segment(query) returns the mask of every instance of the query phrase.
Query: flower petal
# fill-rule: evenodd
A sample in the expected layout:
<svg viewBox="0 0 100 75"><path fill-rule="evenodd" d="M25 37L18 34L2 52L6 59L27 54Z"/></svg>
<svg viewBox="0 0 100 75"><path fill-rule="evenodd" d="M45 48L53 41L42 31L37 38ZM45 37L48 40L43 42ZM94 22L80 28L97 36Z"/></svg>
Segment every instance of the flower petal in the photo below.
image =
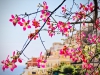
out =
<svg viewBox="0 0 100 75"><path fill-rule="evenodd" d="M27 30L26 29L26 27L23 27L23 31Z"/></svg>
<svg viewBox="0 0 100 75"><path fill-rule="evenodd" d="M22 63L22 59L18 58L18 60L21 64Z"/></svg>
<svg viewBox="0 0 100 75"><path fill-rule="evenodd" d="M31 26L29 25L26 27L31 28Z"/></svg>
<svg viewBox="0 0 100 75"><path fill-rule="evenodd" d="M15 50L13 53L13 56L15 56Z"/></svg>
<svg viewBox="0 0 100 75"><path fill-rule="evenodd" d="M29 25L30 21L30 20L28 20L27 22Z"/></svg>
<svg viewBox="0 0 100 75"><path fill-rule="evenodd" d="M44 0L43 5L47 5L47 4Z"/></svg>
<svg viewBox="0 0 100 75"><path fill-rule="evenodd" d="M21 26L23 26L23 23L19 22L17 23Z"/></svg>
<svg viewBox="0 0 100 75"><path fill-rule="evenodd" d="M42 51L40 54L40 58L42 55Z"/></svg>
<svg viewBox="0 0 100 75"><path fill-rule="evenodd" d="M5 71L5 67L3 65L2 70Z"/></svg>
<svg viewBox="0 0 100 75"><path fill-rule="evenodd" d="M15 18L14 15L11 15L12 18Z"/></svg>
<svg viewBox="0 0 100 75"><path fill-rule="evenodd" d="M0 62L2 63L3 64L4 64L4 60Z"/></svg>
<svg viewBox="0 0 100 75"><path fill-rule="evenodd" d="M22 22L25 22L25 19L22 18Z"/></svg>
<svg viewBox="0 0 100 75"><path fill-rule="evenodd" d="M10 22L14 21L12 20L14 19L9 19Z"/></svg>
<svg viewBox="0 0 100 75"><path fill-rule="evenodd" d="M91 2L90 5L91 6L94 4Z"/></svg>
<svg viewBox="0 0 100 75"><path fill-rule="evenodd" d="M18 22L21 18L19 17L17 18Z"/></svg>
<svg viewBox="0 0 100 75"><path fill-rule="evenodd" d="M16 26L16 24L17 23L13 22L13 25Z"/></svg>

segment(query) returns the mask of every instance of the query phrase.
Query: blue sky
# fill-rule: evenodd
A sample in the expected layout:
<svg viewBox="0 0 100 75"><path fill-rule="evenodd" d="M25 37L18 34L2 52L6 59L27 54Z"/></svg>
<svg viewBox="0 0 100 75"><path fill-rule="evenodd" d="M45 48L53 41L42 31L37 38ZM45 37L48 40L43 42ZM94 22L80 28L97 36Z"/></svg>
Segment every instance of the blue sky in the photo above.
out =
<svg viewBox="0 0 100 75"><path fill-rule="evenodd" d="M21 50L21 49L25 42L29 33L35 30L32 28L33 29L28 29L25 31L23 31L22 27L18 26L18 24L15 28L13 25L9 20L11 16L11 14L22 14L26 12L29 13L35 12L37 9L38 2L39 3L41 3L45 0L1 0L0 3L0 52L1 50L0 55L0 61L4 59L6 59L7 55L12 55L12 52L15 50ZM33 41L35 40L31 41L31 42L25 50L24 52L29 58L33 57L37 57L41 51L44 52L45 52L45 51L40 41L40 39L36 39L38 40ZM49 49L52 45L53 42L62 42L61 39L66 37L62 37L61 35L57 35L52 38L48 36L48 33L44 31L42 31L41 34L42 39L46 42L44 43L47 49ZM51 11L55 9L61 2L63 0L46 0L47 4L48 4L49 8ZM62 5L66 5L67 8L69 9L69 8L72 4L72 0L68 0ZM77 3L81 3L80 2L84 4L85 2L86 4L86 0L76 0ZM24 60L23 65L27 60L22 54L21 56L25 61ZM61 9L61 8L55 13L59 15L60 15ZM56 18L57 21L62 20L64 19L57 17ZM32 20L33 19L35 15L33 15L29 18ZM75 6L73 11L76 11L76 7ZM39 19L38 15L37 18L38 19Z"/></svg>

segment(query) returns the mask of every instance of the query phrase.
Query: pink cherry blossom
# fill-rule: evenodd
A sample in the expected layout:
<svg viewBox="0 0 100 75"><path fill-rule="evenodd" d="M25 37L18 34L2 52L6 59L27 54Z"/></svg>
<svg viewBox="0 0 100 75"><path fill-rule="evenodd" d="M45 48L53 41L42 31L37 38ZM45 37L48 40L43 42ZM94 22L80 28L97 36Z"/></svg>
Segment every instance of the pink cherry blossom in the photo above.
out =
<svg viewBox="0 0 100 75"><path fill-rule="evenodd" d="M9 19L10 23L11 21L15 27L16 25L20 20L20 17L19 17L16 15L17 16L11 15L11 19Z"/></svg>
<svg viewBox="0 0 100 75"><path fill-rule="evenodd" d="M42 57L42 53L41 51L40 56L37 60L38 65L36 66L44 68L46 66L44 64L46 63L46 59L45 61L43 55Z"/></svg>
<svg viewBox="0 0 100 75"><path fill-rule="evenodd" d="M44 0L43 5L43 10L48 10L48 6L46 2Z"/></svg>
<svg viewBox="0 0 100 75"><path fill-rule="evenodd" d="M3 64L2 68L3 72L4 70L10 68L11 72L12 71L18 66L15 64L18 60L18 62L22 63L22 61L19 57L17 53L14 51L13 54L13 56L9 58L9 54L8 56L5 61L4 59L1 63ZM10 60L10 58L11 58L11 59Z"/></svg>
<svg viewBox="0 0 100 75"><path fill-rule="evenodd" d="M66 5L62 7L62 11L65 15L66 12Z"/></svg>
<svg viewBox="0 0 100 75"><path fill-rule="evenodd" d="M88 9L85 5L84 5L80 3L80 9L82 9L86 11L87 13Z"/></svg>
<svg viewBox="0 0 100 75"><path fill-rule="evenodd" d="M21 21L17 23L21 26L23 26L23 29L25 32L26 28L31 28L30 24L29 26L30 20L24 21L26 20L22 18L22 23Z"/></svg>
<svg viewBox="0 0 100 75"><path fill-rule="evenodd" d="M37 22L35 18L32 22L32 25L36 28L40 27L40 23L38 21Z"/></svg>
<svg viewBox="0 0 100 75"><path fill-rule="evenodd" d="M94 9L93 3L91 1L89 5L87 5L89 10L90 10L91 13Z"/></svg>
<svg viewBox="0 0 100 75"><path fill-rule="evenodd" d="M42 18L43 22L47 22L46 21L50 14L50 12L43 10L41 10L41 13L40 18Z"/></svg>

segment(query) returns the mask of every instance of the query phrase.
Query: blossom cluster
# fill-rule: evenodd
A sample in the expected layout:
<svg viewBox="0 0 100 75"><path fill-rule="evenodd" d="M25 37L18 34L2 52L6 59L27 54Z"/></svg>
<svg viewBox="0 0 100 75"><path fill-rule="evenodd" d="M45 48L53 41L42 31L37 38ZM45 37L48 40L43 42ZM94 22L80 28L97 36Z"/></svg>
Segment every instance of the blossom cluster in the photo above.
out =
<svg viewBox="0 0 100 75"><path fill-rule="evenodd" d="M70 58L72 61L73 62L78 62L82 61L82 68L85 69L89 70L94 68L93 65L92 66L89 62L88 64L89 61L86 56L86 55L82 53L82 49L78 46L77 48L71 48L64 46L63 49L60 50L60 55L64 55L66 58L66 56L70 56Z"/></svg>
<svg viewBox="0 0 100 75"><path fill-rule="evenodd" d="M6 71L4 70L10 68L11 72L12 71L17 67L16 62L22 63L22 59L20 58L19 57L19 53L14 51L13 54L12 58L11 56L11 61L8 54L8 58L7 56L6 60L1 61L2 65L3 63L2 70L4 71Z"/></svg>
<svg viewBox="0 0 100 75"><path fill-rule="evenodd" d="M44 56L42 56L42 52L41 51L40 56L37 60L38 65L37 65L40 69L40 67L45 68L46 59L45 61Z"/></svg>
<svg viewBox="0 0 100 75"><path fill-rule="evenodd" d="M70 58L73 62L77 62L82 61L82 68L85 69L89 70L94 69L94 66L90 64L88 59L91 58L94 53L95 52L90 51L86 53L88 53L88 57L82 52L84 51L82 50L87 51L87 49L84 49L81 48L82 42L83 39L86 38L86 34L83 32L81 32L80 35L76 35L74 39L75 39L77 44L78 44L78 47L76 48L72 48L65 46L61 49L59 54L62 55L66 56L70 56ZM69 33L72 28L73 30L73 27L71 23L72 22L66 21L67 22L60 21L56 21L53 17L53 22L51 17L49 17L51 13L51 11L49 11L49 7L45 1L38 7L40 7L43 9L39 12L41 13L40 15L40 19L42 19L41 21L47 25L48 29L48 33L50 37L54 36L55 35L55 31L58 30L66 36L69 36ZM14 26L18 25L17 24L22 27L23 27L23 31L26 31L27 28L31 29L32 27L32 25L35 29L35 31L34 32L29 34L28 37L28 39L32 40L32 39L36 40L38 38L38 34L40 30L38 29L41 29L40 20L35 19L37 18L32 19L32 21L24 19L17 15L11 15L11 19L8 20L13 23ZM94 11L94 6L92 2L91 2L87 5L85 5L80 3L80 11L75 12L73 16L71 16L72 18L72 20L76 21L81 20L85 21L87 17L87 13L90 13ZM4 70L10 68L12 72L16 67L17 67L16 62L20 62L21 64L22 60L20 57L20 53L15 53L15 50L13 53L13 57L12 55L11 60L10 60L8 55L7 59L2 61L3 66L2 69ZM100 43L100 36L99 36L95 34L91 35L89 33L87 40L92 44ZM45 64L47 60L46 61L42 55L42 51L40 54L40 57L37 59L38 65L36 66L40 67L45 68L44 62ZM94 24L94 28L97 28L95 29L100 30L100 18L97 18L95 23ZM66 6L67 5L61 7L61 9L64 16L67 12ZM83 26L85 27L85 22L83 22ZM29 14L28 14L24 16L29 16ZM88 73L86 74L88 75ZM82 37L79 37L80 36Z"/></svg>

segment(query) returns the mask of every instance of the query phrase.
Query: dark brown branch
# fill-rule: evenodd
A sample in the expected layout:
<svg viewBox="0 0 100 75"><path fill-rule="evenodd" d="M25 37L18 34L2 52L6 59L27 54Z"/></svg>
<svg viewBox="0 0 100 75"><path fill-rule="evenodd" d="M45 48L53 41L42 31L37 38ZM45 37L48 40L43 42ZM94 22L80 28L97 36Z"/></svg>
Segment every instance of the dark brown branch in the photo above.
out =
<svg viewBox="0 0 100 75"><path fill-rule="evenodd" d="M70 24L79 24L83 23L83 21L79 22L70 22ZM85 24L86 23L93 23L93 21L84 21Z"/></svg>
<svg viewBox="0 0 100 75"><path fill-rule="evenodd" d="M94 12L93 16L94 22L94 24L98 16L98 5L97 0L93 0L94 2L94 6L95 6L94 8Z"/></svg>

